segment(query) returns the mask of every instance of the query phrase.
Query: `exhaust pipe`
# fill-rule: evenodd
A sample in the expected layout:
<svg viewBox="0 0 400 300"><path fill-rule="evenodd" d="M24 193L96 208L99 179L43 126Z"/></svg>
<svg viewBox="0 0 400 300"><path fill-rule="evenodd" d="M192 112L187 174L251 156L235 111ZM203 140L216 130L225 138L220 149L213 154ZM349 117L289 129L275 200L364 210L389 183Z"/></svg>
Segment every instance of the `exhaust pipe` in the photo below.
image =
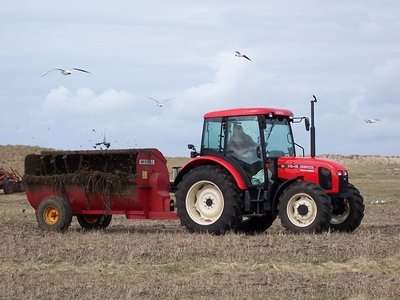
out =
<svg viewBox="0 0 400 300"><path fill-rule="evenodd" d="M310 147L311 157L315 157L316 148L315 145L315 133L314 114L314 105L317 101L317 99L315 95L313 95L314 100L311 100L311 118L310 137Z"/></svg>

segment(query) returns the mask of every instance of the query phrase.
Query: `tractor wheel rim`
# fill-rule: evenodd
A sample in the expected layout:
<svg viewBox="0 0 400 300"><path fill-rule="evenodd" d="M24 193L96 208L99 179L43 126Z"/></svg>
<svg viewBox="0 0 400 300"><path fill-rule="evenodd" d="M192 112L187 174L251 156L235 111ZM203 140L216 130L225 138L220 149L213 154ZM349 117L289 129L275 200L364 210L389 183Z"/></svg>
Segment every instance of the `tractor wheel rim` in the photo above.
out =
<svg viewBox="0 0 400 300"><path fill-rule="evenodd" d="M54 225L58 221L59 217L59 212L57 208L53 207L48 207L44 210L43 215L43 217L45 222L50 225Z"/></svg>
<svg viewBox="0 0 400 300"><path fill-rule="evenodd" d="M224 206L224 198L222 193L220 189L213 183L209 181L200 181L194 184L189 190L186 197L186 208L188 213L192 220L198 224L203 225L209 225L215 222L219 219L223 212Z"/></svg>
<svg viewBox="0 0 400 300"><path fill-rule="evenodd" d="M317 207L316 203L312 197L307 194L303 193L299 193L291 197L288 203L287 208L287 215L291 223L298 227L306 227L310 225L315 221L317 214Z"/></svg>
<svg viewBox="0 0 400 300"><path fill-rule="evenodd" d="M331 219L330 223L335 225L343 223L349 216L350 214L350 205L348 199L344 199L344 204L345 208L343 212L344 213L338 214L333 214Z"/></svg>

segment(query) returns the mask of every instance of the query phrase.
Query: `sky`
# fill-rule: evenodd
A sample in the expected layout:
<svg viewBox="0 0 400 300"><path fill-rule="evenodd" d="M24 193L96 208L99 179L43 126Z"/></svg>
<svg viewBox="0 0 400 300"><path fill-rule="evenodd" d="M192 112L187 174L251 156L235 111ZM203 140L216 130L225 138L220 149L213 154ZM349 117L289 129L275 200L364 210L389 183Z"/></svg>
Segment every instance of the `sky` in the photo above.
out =
<svg viewBox="0 0 400 300"><path fill-rule="evenodd" d="M30 145L66 150L86 150L105 140L111 143L111 149L141 148L157 148L166 156L189 156L187 144L191 143L199 147L204 113L215 110L242 107L278 107L292 110L295 116L309 116L312 94L319 99L315 107L316 154L400 155L400 126L398 120L400 113L400 1L390 1L313 1L309 0L289 1L128 1L36 1L2 0L0 6L0 108L1 145ZM295 142L303 146L309 155L309 133L305 131L304 124L293 124ZM81 68L92 73L75 72L67 77L56 71L41 75L52 68ZM160 100L172 98L159 108L149 97ZM235 50L246 54L251 60L235 56ZM379 123L367 124L364 119L379 118Z"/></svg>

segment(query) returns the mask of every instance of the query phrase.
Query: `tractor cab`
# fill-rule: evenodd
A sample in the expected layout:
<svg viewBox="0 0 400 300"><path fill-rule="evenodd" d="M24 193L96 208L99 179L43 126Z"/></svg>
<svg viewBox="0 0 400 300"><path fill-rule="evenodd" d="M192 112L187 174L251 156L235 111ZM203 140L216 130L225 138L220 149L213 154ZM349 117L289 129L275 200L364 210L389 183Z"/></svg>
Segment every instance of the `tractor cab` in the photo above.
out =
<svg viewBox="0 0 400 300"><path fill-rule="evenodd" d="M277 158L284 156L291 157L295 156L295 146L290 124L293 119L292 111L287 110L268 108L249 109L238 109L226 110L209 113L205 115L202 140L200 152L200 156L218 156L224 159L230 163L237 169L244 179L248 187L263 186L274 183L274 176L276 172L276 166Z"/></svg>

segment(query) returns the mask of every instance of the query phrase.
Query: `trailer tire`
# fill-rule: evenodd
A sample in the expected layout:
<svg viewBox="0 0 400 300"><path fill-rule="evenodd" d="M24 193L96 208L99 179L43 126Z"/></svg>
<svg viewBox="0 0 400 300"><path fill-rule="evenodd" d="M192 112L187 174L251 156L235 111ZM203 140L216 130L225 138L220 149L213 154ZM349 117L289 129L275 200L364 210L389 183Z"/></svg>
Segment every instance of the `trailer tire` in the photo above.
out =
<svg viewBox="0 0 400 300"><path fill-rule="evenodd" d="M348 188L349 197L341 198L337 197L332 201L333 205L333 209L332 218L330 222L330 227L333 231L344 232L351 232L355 230L360 224L364 216L365 207L363 202L363 198L358 189L349 183Z"/></svg>
<svg viewBox="0 0 400 300"><path fill-rule="evenodd" d="M292 184L283 191L279 201L279 214L281 221L281 223L286 229L295 233L320 233L328 230L332 214L332 206L330 197L326 193L324 189L317 185L310 182L301 181Z"/></svg>
<svg viewBox="0 0 400 300"><path fill-rule="evenodd" d="M16 186L14 181L13 180L7 179L3 184L3 190L5 194L11 194L15 192L16 190Z"/></svg>
<svg viewBox="0 0 400 300"><path fill-rule="evenodd" d="M85 230L91 230L106 229L109 225L110 224L112 219L112 215L77 215L77 219L80 226Z"/></svg>
<svg viewBox="0 0 400 300"><path fill-rule="evenodd" d="M277 216L277 214L270 212L261 216L254 216L250 217L246 220L243 220L238 227L236 231L239 233L252 234L257 234L261 233L265 231L269 228L271 227Z"/></svg>
<svg viewBox="0 0 400 300"><path fill-rule="evenodd" d="M208 165L197 167L189 171L183 178L179 185L176 193L177 213L181 220L181 224L191 232L222 234L237 227L241 220L240 206L241 192L238 188L235 181L227 171L217 166Z"/></svg>
<svg viewBox="0 0 400 300"><path fill-rule="evenodd" d="M52 231L61 232L66 231L69 227L71 223L72 219L72 211L69 201L61 197L53 196L49 196L41 201L36 211L36 218L38 223L41 230L46 231Z"/></svg>

